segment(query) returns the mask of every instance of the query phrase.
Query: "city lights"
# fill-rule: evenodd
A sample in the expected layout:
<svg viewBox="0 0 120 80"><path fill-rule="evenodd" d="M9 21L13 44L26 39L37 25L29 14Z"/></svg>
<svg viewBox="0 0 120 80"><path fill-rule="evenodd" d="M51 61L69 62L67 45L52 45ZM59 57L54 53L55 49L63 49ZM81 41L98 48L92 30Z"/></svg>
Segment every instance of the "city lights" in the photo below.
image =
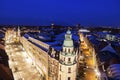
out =
<svg viewBox="0 0 120 80"><path fill-rule="evenodd" d="M18 30L8 30L6 31L5 42L5 49L7 54L9 58L9 65L12 72L15 80L21 79L28 80L33 80L31 79L35 78L35 80L74 80L78 79L85 80L100 80L103 78L108 79L107 75L108 76L113 76L117 79L116 75L119 75L117 74L111 75L112 73L113 72L109 73L108 71L108 67L106 70L105 65L105 60L103 63L102 60L109 59L105 56L110 57L110 59L116 59L118 58L113 58L111 57L116 57L117 54L114 48L110 44L106 45L99 44L98 42L102 42L104 43L108 42L106 38L107 37L102 34L102 36L101 37L101 32L96 32L92 33L92 32L86 29L81 30L77 31L71 30L66 31L66 33L62 32L62 31L56 34L47 34L53 30L54 30L54 25L52 25L53 29L49 28L44 30L39 33L39 31L35 32L29 32L31 31L26 32L21 36L20 34L21 31L19 27ZM118 69L118 66L114 65L112 69ZM40 36L44 37L44 40L41 40ZM113 70L111 70L115 73L119 73ZM50 38L47 37L52 37L50 42ZM100 33L100 36L98 36L98 33ZM107 36L108 39L110 37L108 36ZM104 39L101 41L99 40ZM115 53L115 55L112 54ZM105 58L105 59L102 58L106 57ZM101 66L102 70L100 68ZM48 35L46 36L43 35ZM100 47L97 46L99 45ZM109 56L106 55L111 55ZM106 73L108 72L109 74Z"/></svg>
<svg viewBox="0 0 120 80"><path fill-rule="evenodd" d="M96 69L93 71L95 71L97 76L100 76L100 72Z"/></svg>

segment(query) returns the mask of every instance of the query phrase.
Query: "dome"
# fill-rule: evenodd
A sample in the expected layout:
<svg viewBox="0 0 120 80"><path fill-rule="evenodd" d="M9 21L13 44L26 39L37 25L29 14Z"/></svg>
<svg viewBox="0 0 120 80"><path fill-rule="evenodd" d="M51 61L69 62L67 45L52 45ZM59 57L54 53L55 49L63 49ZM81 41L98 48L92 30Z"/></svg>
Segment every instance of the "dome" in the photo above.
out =
<svg viewBox="0 0 120 80"><path fill-rule="evenodd" d="M64 40L63 46L68 47L73 47L73 41L71 40Z"/></svg>
<svg viewBox="0 0 120 80"><path fill-rule="evenodd" d="M71 31L69 30L65 33L70 34L71 34Z"/></svg>
<svg viewBox="0 0 120 80"><path fill-rule="evenodd" d="M72 47L73 45L72 35L70 30L68 30L65 35L65 39L63 45L64 46L68 47Z"/></svg>

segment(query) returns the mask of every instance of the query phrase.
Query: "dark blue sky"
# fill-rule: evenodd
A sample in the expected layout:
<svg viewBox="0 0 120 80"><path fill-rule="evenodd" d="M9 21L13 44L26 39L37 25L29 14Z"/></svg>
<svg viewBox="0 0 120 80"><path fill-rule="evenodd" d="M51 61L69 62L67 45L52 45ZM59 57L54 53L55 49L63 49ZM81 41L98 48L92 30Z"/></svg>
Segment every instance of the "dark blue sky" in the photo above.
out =
<svg viewBox="0 0 120 80"><path fill-rule="evenodd" d="M81 23L81 25L107 25L116 26L120 25L120 0L0 0L0 24L16 24L21 25L19 24L28 25L50 25L53 21L55 24L64 25L75 25L79 23Z"/></svg>

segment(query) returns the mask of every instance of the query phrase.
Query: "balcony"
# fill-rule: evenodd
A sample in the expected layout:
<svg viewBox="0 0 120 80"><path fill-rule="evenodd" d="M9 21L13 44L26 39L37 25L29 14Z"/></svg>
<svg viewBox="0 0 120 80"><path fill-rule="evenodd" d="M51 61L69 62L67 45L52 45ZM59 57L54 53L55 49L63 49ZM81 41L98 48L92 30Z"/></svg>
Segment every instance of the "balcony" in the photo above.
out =
<svg viewBox="0 0 120 80"><path fill-rule="evenodd" d="M64 61L60 60L60 62L61 64L69 66L72 65L76 64L78 62L74 61L73 63L71 62L65 63Z"/></svg>

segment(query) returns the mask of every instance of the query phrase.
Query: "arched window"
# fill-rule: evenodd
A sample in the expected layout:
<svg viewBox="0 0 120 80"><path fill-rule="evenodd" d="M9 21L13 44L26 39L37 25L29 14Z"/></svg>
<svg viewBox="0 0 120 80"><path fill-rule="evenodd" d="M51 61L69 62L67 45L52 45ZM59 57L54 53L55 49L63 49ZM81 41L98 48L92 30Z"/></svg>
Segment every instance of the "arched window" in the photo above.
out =
<svg viewBox="0 0 120 80"><path fill-rule="evenodd" d="M69 54L70 53L70 49L68 49Z"/></svg>

